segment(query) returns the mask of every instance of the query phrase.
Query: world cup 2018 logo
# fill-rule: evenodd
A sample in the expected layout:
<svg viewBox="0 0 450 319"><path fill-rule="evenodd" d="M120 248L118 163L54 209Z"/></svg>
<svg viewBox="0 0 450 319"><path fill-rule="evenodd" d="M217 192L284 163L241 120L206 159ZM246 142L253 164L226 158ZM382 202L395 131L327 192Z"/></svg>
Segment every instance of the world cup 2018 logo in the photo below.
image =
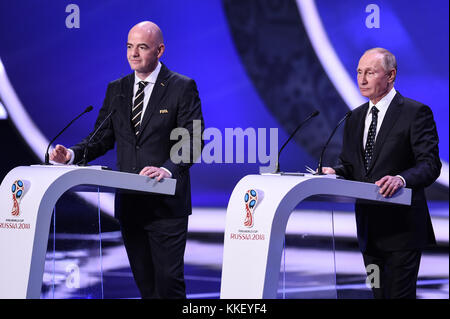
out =
<svg viewBox="0 0 450 319"><path fill-rule="evenodd" d="M255 189L250 189L245 193L244 198L246 214L245 216L244 225L245 226L249 228L253 227L254 221L254 212L256 205L258 201L258 193Z"/></svg>
<svg viewBox="0 0 450 319"><path fill-rule="evenodd" d="M11 188L13 199L13 208L11 214L14 216L19 216L20 212L20 207L19 209L20 202L24 195L24 184L22 180L16 180L13 184Z"/></svg>

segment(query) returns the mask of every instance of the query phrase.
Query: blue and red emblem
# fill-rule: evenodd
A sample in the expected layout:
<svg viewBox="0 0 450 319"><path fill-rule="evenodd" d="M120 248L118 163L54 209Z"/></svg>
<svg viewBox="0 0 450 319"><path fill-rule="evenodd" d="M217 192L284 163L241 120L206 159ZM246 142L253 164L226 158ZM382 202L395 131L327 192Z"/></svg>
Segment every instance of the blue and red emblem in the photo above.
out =
<svg viewBox="0 0 450 319"><path fill-rule="evenodd" d="M22 180L16 180L13 184L11 188L13 199L13 209L11 213L14 216L19 216L20 212L19 204L24 195L24 184Z"/></svg>
<svg viewBox="0 0 450 319"><path fill-rule="evenodd" d="M246 214L244 222L244 226L248 227L249 228L253 227L254 221L254 212L256 205L258 201L258 193L255 189L250 189L245 193L244 198Z"/></svg>

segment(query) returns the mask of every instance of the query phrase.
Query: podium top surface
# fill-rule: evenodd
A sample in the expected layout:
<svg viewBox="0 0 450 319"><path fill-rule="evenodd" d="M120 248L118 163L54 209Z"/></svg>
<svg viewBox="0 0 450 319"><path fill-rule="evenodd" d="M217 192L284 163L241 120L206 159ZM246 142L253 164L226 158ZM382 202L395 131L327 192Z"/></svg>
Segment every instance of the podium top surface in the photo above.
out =
<svg viewBox="0 0 450 319"><path fill-rule="evenodd" d="M114 171L107 169L101 166L86 166L84 167L72 165L33 165L17 167L10 171L5 178L5 180L9 177L20 178L25 180L33 178L36 181L47 181L51 183L62 183L66 189L74 189L78 191L92 191L92 187L79 186L82 185L88 185L100 187L101 191L111 192L117 189L121 189L133 191L174 195L176 186L176 179L170 178L165 178L159 182L154 178L143 176L137 174Z"/></svg>
<svg viewBox="0 0 450 319"><path fill-rule="evenodd" d="M347 180L334 175L315 175L307 173L282 173L280 174L261 174L247 175L240 181L244 181L248 184L270 184L272 188L283 187L287 186L292 188L303 186L309 189L312 194L306 200L327 201L332 201L342 203L351 203L357 201L372 202L402 205L411 205L412 190L408 188L401 188L391 197L385 198L379 192L379 188L376 184L356 181Z"/></svg>

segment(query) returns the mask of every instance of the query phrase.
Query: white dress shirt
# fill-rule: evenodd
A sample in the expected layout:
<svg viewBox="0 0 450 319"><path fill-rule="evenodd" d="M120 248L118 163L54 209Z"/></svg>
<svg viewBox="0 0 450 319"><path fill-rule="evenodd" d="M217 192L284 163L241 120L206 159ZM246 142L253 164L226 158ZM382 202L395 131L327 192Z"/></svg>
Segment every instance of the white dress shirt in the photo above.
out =
<svg viewBox="0 0 450 319"><path fill-rule="evenodd" d="M148 103L155 84L158 76L161 69L161 64L158 60L158 64L154 71L146 78L147 79L141 80L137 75L135 71L135 80L133 90L133 106L136 95L137 90L138 92L139 86L139 82L143 81L148 82L149 82L145 88L144 89L144 100L143 107L141 115L141 122L142 120Z"/></svg>
<svg viewBox="0 0 450 319"><path fill-rule="evenodd" d="M144 100L143 109L141 115L141 122L142 120L148 103L155 84L158 76L161 69L161 62L158 61L157 67L155 69L145 80L141 80L137 75L135 71L135 80L133 90L133 104L134 102L136 93L139 88L139 82L144 81L149 82L144 89ZM73 150L69 148L68 150L71 155L71 160L66 164L70 165L74 163L74 154ZM164 170L172 177L172 173L168 169L161 167Z"/></svg>
<svg viewBox="0 0 450 319"><path fill-rule="evenodd" d="M396 94L395 88L392 88L390 92L385 96L375 105L379 112L378 111L377 128L376 126L375 142L388 108ZM365 149L369 128L372 120L372 114L371 110L374 105L372 101L369 101L369 106L367 114L366 113L363 141L363 149Z"/></svg>
<svg viewBox="0 0 450 319"><path fill-rule="evenodd" d="M143 81L148 82L148 83L144 89L144 95L143 108L141 114L141 122L142 120L145 112L150 98L155 84L158 76L161 69L161 62L158 61L157 67L155 69L147 78L143 80L139 78L135 71L135 80L133 90L133 104L134 106L134 101L136 97L136 94L139 88L139 82ZM172 177L172 173L167 169L163 167L160 167L164 170Z"/></svg>
<svg viewBox="0 0 450 319"><path fill-rule="evenodd" d="M363 149L365 149L369 129L372 119L372 113L371 111L373 106L375 106L378 110L377 126L375 136L375 143L377 137L383 121L389 107L397 92L393 87L390 92L385 96L375 105L373 103L372 101L369 101L369 106L368 111L366 115L363 139ZM395 175L403 181L403 187L407 186L404 178L400 175Z"/></svg>

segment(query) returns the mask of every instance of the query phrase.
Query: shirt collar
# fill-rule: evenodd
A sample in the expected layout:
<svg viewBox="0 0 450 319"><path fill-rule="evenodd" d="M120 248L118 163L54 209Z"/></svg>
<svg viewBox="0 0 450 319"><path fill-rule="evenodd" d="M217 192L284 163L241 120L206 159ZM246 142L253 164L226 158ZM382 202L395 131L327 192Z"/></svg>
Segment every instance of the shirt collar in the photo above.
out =
<svg viewBox="0 0 450 319"><path fill-rule="evenodd" d="M376 106L379 111L386 112L388 108L396 94L396 92L395 88L392 88L389 93L380 100L376 105ZM374 105L372 101L369 101L369 114L370 112L370 111Z"/></svg>
<svg viewBox="0 0 450 319"><path fill-rule="evenodd" d="M146 79L142 80L136 75L136 70L135 73L135 79L134 84L137 85L138 85L139 82L144 81L148 82L152 84L155 84L158 76L161 69L161 62L158 61L158 63L156 67L153 71Z"/></svg>

